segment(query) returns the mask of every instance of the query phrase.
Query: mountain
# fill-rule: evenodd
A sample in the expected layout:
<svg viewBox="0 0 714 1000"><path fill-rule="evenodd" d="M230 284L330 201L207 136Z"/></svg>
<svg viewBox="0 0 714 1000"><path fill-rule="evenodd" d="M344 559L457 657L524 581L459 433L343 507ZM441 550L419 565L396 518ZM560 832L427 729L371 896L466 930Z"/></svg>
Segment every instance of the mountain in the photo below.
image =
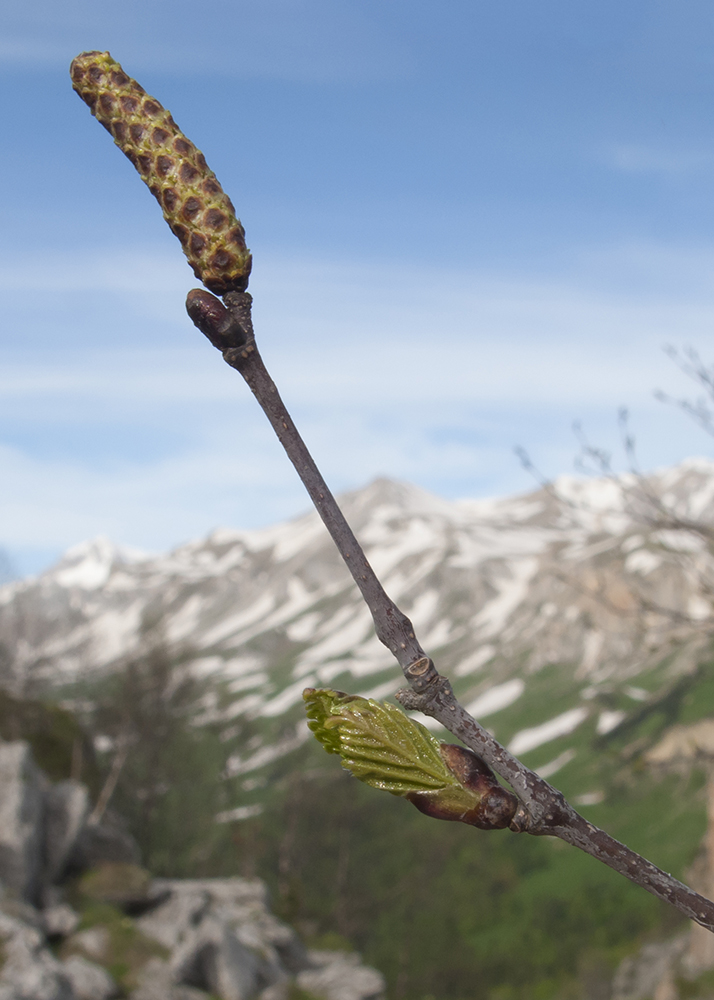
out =
<svg viewBox="0 0 714 1000"><path fill-rule="evenodd" d="M662 687L693 668L708 641L710 557L697 525L714 525L714 462L690 460L638 483L632 476L614 480L559 479L552 487L504 499L447 502L407 484L381 479L340 498L344 511L389 594L412 619L422 644L474 715L492 724L498 737L554 774L550 746L586 724L602 735L622 724ZM371 618L316 513L258 531L221 529L164 555L145 555L99 538L74 547L47 573L0 587L0 656L6 685L16 692L45 693L110 673L145 645L147 628L160 628L162 642L197 676L210 679L214 690L202 701L202 720L230 725L244 718L261 720L261 744L249 753L234 753L227 767L234 773L247 773L296 747L306 736L300 705L304 686L332 686L384 700L403 683L397 665L374 636ZM653 496L664 502L669 522L654 505Z"/></svg>
<svg viewBox="0 0 714 1000"><path fill-rule="evenodd" d="M588 996L606 992L615 966L630 949L680 927L676 913L578 851L548 839L486 833L426 819L403 802L355 783L308 736L300 697L305 686L329 686L387 700L403 682L398 667L374 636L370 617L316 513L258 531L219 530L164 555L147 555L98 539L77 546L41 576L0 587L0 687L0 736L30 741L50 761L48 733L66 762L54 777L96 774L95 795L119 776L112 802L126 816L151 868L163 877L263 876L275 892L277 910L309 939L336 933L352 942L387 978L390 995L416 1000L438 995L445 1000L528 1000ZM714 659L711 654L714 508L714 463L694 459L644 477L560 480L518 497L447 502L410 485L382 479L341 498L343 509L392 599L412 618L419 638L466 707L531 766L553 781L587 817L679 877L685 877L707 826L703 762L675 763L656 751L680 728L714 715ZM94 739L95 761L67 721L69 709Z"/></svg>

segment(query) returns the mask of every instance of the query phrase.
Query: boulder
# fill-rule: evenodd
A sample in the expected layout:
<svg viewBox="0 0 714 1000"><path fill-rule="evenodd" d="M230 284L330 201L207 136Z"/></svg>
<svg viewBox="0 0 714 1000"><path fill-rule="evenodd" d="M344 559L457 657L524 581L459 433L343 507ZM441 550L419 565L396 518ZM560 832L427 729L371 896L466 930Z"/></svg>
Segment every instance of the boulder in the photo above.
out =
<svg viewBox="0 0 714 1000"><path fill-rule="evenodd" d="M89 795L86 787L75 780L65 780L49 787L46 796L45 839L45 880L49 883L57 881L62 875L78 837L85 825L89 811Z"/></svg>
<svg viewBox="0 0 714 1000"><path fill-rule="evenodd" d="M192 933L186 937L180 949L172 955L171 963L175 977L178 982L204 989L224 1000L251 1000L265 983L259 958L242 944L230 928L218 921L209 917L204 919Z"/></svg>
<svg viewBox="0 0 714 1000"><path fill-rule="evenodd" d="M40 890L43 865L44 841L43 825L48 781L33 761L29 745L24 740L7 743L0 742L0 882L19 897L32 901L36 899Z"/></svg>
<svg viewBox="0 0 714 1000"><path fill-rule="evenodd" d="M143 932L173 950L208 915L232 930L239 942L261 959L261 975L263 983L267 985L309 966L306 950L294 930L278 919L269 909L266 884L258 879L234 878L170 880L158 879L152 883L152 892L157 895L164 894L165 900L161 905L140 919L139 926Z"/></svg>
<svg viewBox="0 0 714 1000"><path fill-rule="evenodd" d="M162 901L155 908L138 919L137 924L142 933L156 941L170 951L179 948L208 912L211 904L211 898L208 892L192 880L186 880L185 884L179 880L154 880L151 891Z"/></svg>
<svg viewBox="0 0 714 1000"><path fill-rule="evenodd" d="M377 1000L384 995L385 985L384 977L374 969L363 965L359 954L350 952L319 950L310 950L307 955L312 967L298 973L296 980L299 989L325 1000Z"/></svg>
<svg viewBox="0 0 714 1000"><path fill-rule="evenodd" d="M677 971L677 964L684 953L687 945L686 933L666 942L646 944L635 954L624 959L616 971L613 981L611 995L613 1000L644 1000L667 993L667 986L674 981Z"/></svg>
<svg viewBox="0 0 714 1000"><path fill-rule="evenodd" d="M101 963L108 961L110 950L110 934L106 927L97 925L78 932L69 937L65 943L64 949L65 953L79 954L94 962Z"/></svg>
<svg viewBox="0 0 714 1000"><path fill-rule="evenodd" d="M4 960L0 972L0 1000L77 1000L70 983L61 964L48 949L43 935L37 928L0 910L0 940Z"/></svg>
<svg viewBox="0 0 714 1000"><path fill-rule="evenodd" d="M246 1000L273 985L287 980L290 972L307 965L306 953L295 933L268 910L266 886L261 881L236 878L193 880L155 880L151 891L165 896L163 902L136 922L139 929L171 951L171 963L176 980L211 992L225 1000Z"/></svg>
<svg viewBox="0 0 714 1000"><path fill-rule="evenodd" d="M209 995L205 991L183 984L176 983L169 963L157 958L149 961L140 974L138 987L130 993L129 1000L210 1000Z"/></svg>
<svg viewBox="0 0 714 1000"><path fill-rule="evenodd" d="M116 983L106 970L100 966L78 955L73 955L62 963L63 971L71 986L77 1000L108 1000L118 994Z"/></svg>
<svg viewBox="0 0 714 1000"><path fill-rule="evenodd" d="M114 814L108 810L100 823L86 823L77 836L66 863L66 870L77 873L97 868L101 865L108 863L140 864L140 853L135 840L124 827L124 823Z"/></svg>
<svg viewBox="0 0 714 1000"><path fill-rule="evenodd" d="M126 912L136 912L147 908L151 901L149 893L152 878L145 870L134 864L115 862L107 862L83 875L79 882L78 887L82 896L92 901L107 903Z"/></svg>
<svg viewBox="0 0 714 1000"><path fill-rule="evenodd" d="M44 932L48 938L63 938L72 934L76 929L80 920L79 916L68 904L61 902L45 907L41 912L41 919Z"/></svg>

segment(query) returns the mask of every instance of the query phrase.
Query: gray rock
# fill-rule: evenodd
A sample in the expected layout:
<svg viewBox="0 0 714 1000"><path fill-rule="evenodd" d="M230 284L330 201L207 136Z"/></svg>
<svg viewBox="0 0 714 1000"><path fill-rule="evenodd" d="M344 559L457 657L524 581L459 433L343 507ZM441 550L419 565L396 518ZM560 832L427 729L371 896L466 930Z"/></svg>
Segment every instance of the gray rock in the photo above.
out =
<svg viewBox="0 0 714 1000"><path fill-rule="evenodd" d="M655 995L658 986L669 979L687 944L687 935L681 935L669 941L644 945L637 953L624 959L616 971L612 986L612 1000L644 1000Z"/></svg>
<svg viewBox="0 0 714 1000"><path fill-rule="evenodd" d="M76 841L85 824L89 811L89 797L87 788L79 782L72 780L66 780L51 786L46 795L45 840L45 878L47 882L53 882L60 878L63 873Z"/></svg>
<svg viewBox="0 0 714 1000"><path fill-rule="evenodd" d="M222 879L180 880L155 880L152 886L153 894L165 894L165 902L137 922L142 931L168 948L173 948L208 915L232 930L242 945L261 957L261 975L265 986L285 976L286 972L294 973L308 966L306 950L294 931L275 917L269 908L265 883L258 879L226 878Z"/></svg>
<svg viewBox="0 0 714 1000"><path fill-rule="evenodd" d="M113 813L107 812L100 824L85 824L74 843L66 862L66 869L78 872L96 868L105 863L117 863L140 864L140 853L135 840L124 827L121 821Z"/></svg>
<svg viewBox="0 0 714 1000"><path fill-rule="evenodd" d="M16 918L0 911L0 938L4 960L0 974L0 1000L77 1000L61 965L46 947L44 937L40 931Z"/></svg>
<svg viewBox="0 0 714 1000"><path fill-rule="evenodd" d="M242 944L231 929L216 919L209 917L203 919L193 933L186 936L179 950L173 954L171 963L175 977L179 982L205 989L225 1000L250 1000L265 983L259 958Z"/></svg>
<svg viewBox="0 0 714 1000"><path fill-rule="evenodd" d="M207 891L189 879L184 886L179 880L170 882L162 880L160 885L158 879L152 886L153 892L164 894L164 901L154 909L137 920L137 925L143 934L155 940L169 950L173 950L181 946L187 935L191 934L210 909L211 899Z"/></svg>
<svg viewBox="0 0 714 1000"><path fill-rule="evenodd" d="M129 995L129 1000L208 1000L208 993L190 986L176 983L169 963L156 958L150 960L140 974L138 987Z"/></svg>
<svg viewBox="0 0 714 1000"><path fill-rule="evenodd" d="M33 761L29 745L22 740L9 743L0 743L0 881L20 897L29 900L36 899L40 889L43 861L43 825L47 780Z"/></svg>
<svg viewBox="0 0 714 1000"><path fill-rule="evenodd" d="M77 1000L106 1000L117 995L117 986L113 979L104 968L75 954L62 963L64 973L70 984Z"/></svg>
<svg viewBox="0 0 714 1000"><path fill-rule="evenodd" d="M94 961L101 963L107 960L110 942L109 931L104 926L94 926L74 934L66 941L66 949L74 954L78 953Z"/></svg>
<svg viewBox="0 0 714 1000"><path fill-rule="evenodd" d="M267 987L258 994L257 1000L289 1000L292 992L291 985L291 981L286 979L275 983Z"/></svg>
<svg viewBox="0 0 714 1000"><path fill-rule="evenodd" d="M45 934L49 937L67 937L75 931L79 923L80 917L67 903L60 903L53 906L46 907L41 913L41 920Z"/></svg>
<svg viewBox="0 0 714 1000"><path fill-rule="evenodd" d="M325 1000L375 1000L383 996L385 988L384 976L372 968L362 965L360 956L355 953L335 951L310 950L307 955L313 967L297 974L296 981L299 988Z"/></svg>
<svg viewBox="0 0 714 1000"><path fill-rule="evenodd" d="M288 976L309 966L306 950L293 930L276 918L268 909L266 885L258 879L228 878L224 879L156 880L152 885L152 894L164 897L163 902L137 921L140 930L173 952L173 962L179 979L227 997L252 995L287 980Z"/></svg>

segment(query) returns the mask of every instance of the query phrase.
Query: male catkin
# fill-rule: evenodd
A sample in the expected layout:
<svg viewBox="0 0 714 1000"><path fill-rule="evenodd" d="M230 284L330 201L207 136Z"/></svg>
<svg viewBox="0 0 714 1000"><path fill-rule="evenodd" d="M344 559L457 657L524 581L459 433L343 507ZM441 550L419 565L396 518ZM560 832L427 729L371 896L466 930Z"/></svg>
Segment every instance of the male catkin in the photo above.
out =
<svg viewBox="0 0 714 1000"><path fill-rule="evenodd" d="M87 104L100 123L112 134L115 142L134 165L160 204L166 221L180 241L194 273L210 291L220 295L246 289L251 268L251 255L246 246L244 229L235 214L234 206L207 165L203 155L182 133L167 110L124 71L108 52L84 52L73 60L70 69L74 89Z"/></svg>

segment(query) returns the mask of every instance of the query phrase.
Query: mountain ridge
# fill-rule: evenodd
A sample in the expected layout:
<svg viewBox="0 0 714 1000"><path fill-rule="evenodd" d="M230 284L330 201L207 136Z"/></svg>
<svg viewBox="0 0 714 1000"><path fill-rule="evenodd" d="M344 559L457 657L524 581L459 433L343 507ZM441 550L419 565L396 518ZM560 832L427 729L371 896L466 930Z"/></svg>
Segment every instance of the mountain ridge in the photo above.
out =
<svg viewBox="0 0 714 1000"><path fill-rule="evenodd" d="M548 743L559 751L543 767L563 758L562 740L589 721L597 737L615 730L638 704L632 689L652 694L666 680L692 670L708 644L710 554L695 531L646 522L633 490L665 498L670 511L708 525L714 521L714 463L696 458L646 478L578 480L571 476L525 494L484 500L446 501L412 485L381 478L339 499L387 592L412 619L422 644L476 716L494 721L497 737L527 755ZM0 588L0 638L4 685L16 692L57 691L113 672L157 637L194 676L211 679L214 689L197 718L234 727L243 720L259 720L265 743L254 751L233 747L227 770L243 774L294 749L307 737L300 707L303 687L335 685L370 697L389 698L403 681L391 655L376 639L369 613L315 511L252 532L221 528L164 554L152 555L97 539L73 547L45 574ZM558 673L558 694L539 707L540 676L545 667Z"/></svg>

